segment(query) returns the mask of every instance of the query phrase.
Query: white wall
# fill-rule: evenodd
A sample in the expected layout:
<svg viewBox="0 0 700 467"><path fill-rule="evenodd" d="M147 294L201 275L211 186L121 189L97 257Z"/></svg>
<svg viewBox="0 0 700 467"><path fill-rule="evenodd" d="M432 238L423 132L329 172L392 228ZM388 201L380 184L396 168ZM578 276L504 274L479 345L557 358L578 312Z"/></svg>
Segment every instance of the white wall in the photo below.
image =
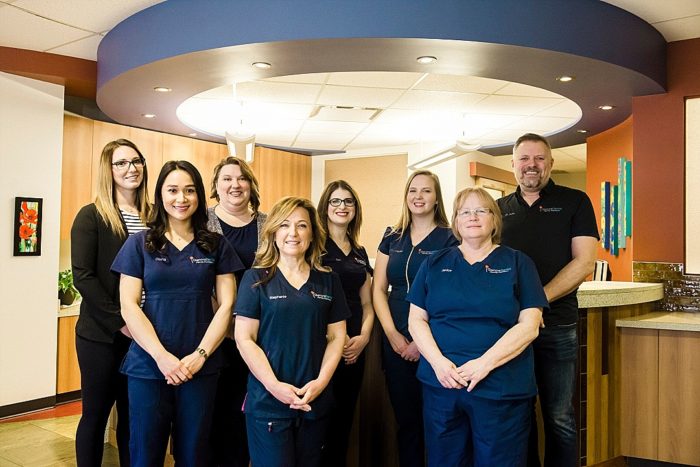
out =
<svg viewBox="0 0 700 467"><path fill-rule="evenodd" d="M59 244L63 115L63 87L0 72L0 226L0 295L2 302L0 309L0 406L54 396L56 392L57 317L57 278L59 255ZM15 196L43 198L42 256L13 257L14 201Z"/></svg>

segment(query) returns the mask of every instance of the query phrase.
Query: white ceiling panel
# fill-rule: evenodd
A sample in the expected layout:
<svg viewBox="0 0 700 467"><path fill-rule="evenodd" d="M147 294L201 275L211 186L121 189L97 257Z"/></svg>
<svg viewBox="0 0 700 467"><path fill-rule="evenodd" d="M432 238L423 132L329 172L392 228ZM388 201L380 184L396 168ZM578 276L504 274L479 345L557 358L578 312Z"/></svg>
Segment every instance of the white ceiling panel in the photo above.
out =
<svg viewBox="0 0 700 467"><path fill-rule="evenodd" d="M484 136L485 141L496 141L500 140L501 143L506 142L514 142L525 133L521 130L515 129L499 129L488 132Z"/></svg>
<svg viewBox="0 0 700 467"><path fill-rule="evenodd" d="M537 113L536 116L549 117L563 117L575 119L577 120L581 118L582 112L579 106L574 102L567 99L543 110Z"/></svg>
<svg viewBox="0 0 700 467"><path fill-rule="evenodd" d="M413 89L421 90L436 91L445 91L484 94L491 94L508 84L508 82L494 79L471 76L441 75L434 74L429 74Z"/></svg>
<svg viewBox="0 0 700 467"><path fill-rule="evenodd" d="M332 86L326 85L318 99L318 103L322 105L330 105L351 106L377 108L385 108L391 105L403 92L402 90L383 88L351 87L347 86Z"/></svg>
<svg viewBox="0 0 700 467"><path fill-rule="evenodd" d="M239 99L246 101L311 104L315 103L318 94L321 88L321 85L303 84L294 84L277 82L261 81L237 83L237 94Z"/></svg>
<svg viewBox="0 0 700 467"><path fill-rule="evenodd" d="M245 114L249 117L264 119L287 119L304 120L309 116L314 108L312 104L290 104L262 102L248 102L244 104Z"/></svg>
<svg viewBox="0 0 700 467"><path fill-rule="evenodd" d="M368 123L337 121L318 121L309 119L304 125L303 130L305 132L320 133L327 132L339 134L355 135L366 127Z"/></svg>
<svg viewBox="0 0 700 467"><path fill-rule="evenodd" d="M310 74L303 74L287 76L283 76L270 78L265 79L264 81L279 82L295 83L306 84L324 84L326 81L329 74L327 73L314 73Z"/></svg>
<svg viewBox="0 0 700 467"><path fill-rule="evenodd" d="M331 133L323 133L309 132L302 129L297 138L296 144L327 142L334 145L343 145L343 146L356 136L355 134L351 135Z"/></svg>
<svg viewBox="0 0 700 467"><path fill-rule="evenodd" d="M698 37L698 31L700 31L700 14L694 16L653 24L664 36L667 41L676 41L689 39ZM696 0L698 5L700 5L700 1Z"/></svg>
<svg viewBox="0 0 700 467"><path fill-rule="evenodd" d="M603 0L630 12L652 24L669 20L688 17L696 15L700 15L700 1L696 0Z"/></svg>
<svg viewBox="0 0 700 467"><path fill-rule="evenodd" d="M411 109L424 109L447 110L466 112L479 102L483 100L486 96L482 94L464 93L436 91L409 90L395 103L394 108Z"/></svg>
<svg viewBox="0 0 700 467"><path fill-rule="evenodd" d="M494 129L503 128L516 122L522 119L524 117L520 115L485 114L465 114L462 118L462 123L465 128L477 128Z"/></svg>
<svg viewBox="0 0 700 467"><path fill-rule="evenodd" d="M474 106L473 112L477 112L489 114L518 115L526 116L535 114L555 105L562 100L550 98L503 96L491 95L484 99Z"/></svg>
<svg viewBox="0 0 700 467"><path fill-rule="evenodd" d="M77 29L61 24L27 13L12 6L5 6L0 17L0 44L7 47L21 48L42 51L90 36L91 33Z"/></svg>
<svg viewBox="0 0 700 467"><path fill-rule="evenodd" d="M514 96L535 97L553 98L562 99L563 97L557 94L544 89L518 83L508 83L495 92L495 94L500 95Z"/></svg>
<svg viewBox="0 0 700 467"><path fill-rule="evenodd" d="M506 127L508 129L517 129L526 132L547 133L551 133L568 127L572 124L572 120L568 118L552 117L543 117L535 116L533 117L526 117L511 124Z"/></svg>
<svg viewBox="0 0 700 467"><path fill-rule="evenodd" d="M399 72L365 72L361 73L353 72L338 72L330 74L327 84L331 85L381 88L404 89L408 89L416 83L423 74L419 73Z"/></svg>
<svg viewBox="0 0 700 467"><path fill-rule="evenodd" d="M57 47L48 49L45 51L52 53L96 61L96 50L103 37L102 35L97 34Z"/></svg>

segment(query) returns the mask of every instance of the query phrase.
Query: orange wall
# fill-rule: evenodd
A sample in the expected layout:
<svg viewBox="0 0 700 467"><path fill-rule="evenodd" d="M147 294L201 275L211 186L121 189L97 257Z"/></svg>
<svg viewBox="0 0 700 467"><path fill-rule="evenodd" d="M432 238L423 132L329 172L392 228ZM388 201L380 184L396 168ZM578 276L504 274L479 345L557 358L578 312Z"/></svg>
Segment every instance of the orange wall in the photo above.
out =
<svg viewBox="0 0 700 467"><path fill-rule="evenodd" d="M633 215L634 261L684 262L684 146L684 102L686 97L700 96L700 38L670 43L668 47L668 93L659 95L633 98L634 135L633 140L634 153L633 176Z"/></svg>
<svg viewBox="0 0 700 467"><path fill-rule="evenodd" d="M632 160L633 184L632 190L634 195L635 190L636 162L633 157L633 120L631 116L619 125L604 132L589 138L587 142L587 161L586 190L592 201L600 229L601 207L600 185L604 181L610 181L612 185L617 184L618 176L617 162L620 156ZM613 280L620 281L632 281L633 241L639 236L633 225L632 237L627 238L627 244L625 249L620 249L617 258L601 247L598 248L598 259L608 260Z"/></svg>

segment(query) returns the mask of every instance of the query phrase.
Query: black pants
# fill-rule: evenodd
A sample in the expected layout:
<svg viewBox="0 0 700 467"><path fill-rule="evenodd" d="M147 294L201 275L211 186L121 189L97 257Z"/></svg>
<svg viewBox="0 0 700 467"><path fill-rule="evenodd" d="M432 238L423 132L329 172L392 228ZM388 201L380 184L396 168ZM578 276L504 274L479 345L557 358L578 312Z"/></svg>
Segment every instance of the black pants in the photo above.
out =
<svg viewBox="0 0 700 467"><path fill-rule="evenodd" d="M116 401L118 414L117 439L121 466L129 466L129 426L127 384L126 376L119 373L119 367L127 351L131 341L120 333L117 333L114 343L95 342L76 335L76 349L81 375L82 403L82 415L76 431L76 460L79 467L99 467L102 463L105 430L112 406Z"/></svg>
<svg viewBox="0 0 700 467"><path fill-rule="evenodd" d="M365 363L365 354L362 353L355 364L347 365L341 360L332 379L331 388L334 396L335 406L329 417L325 446L323 452L322 464L327 467L345 467L349 438L352 427L356 405L361 387Z"/></svg>
<svg viewBox="0 0 700 467"><path fill-rule="evenodd" d="M390 399L398 426L397 438L399 453L399 463L401 467L421 467L425 465L424 431L422 411L423 407L422 400L422 385L416 377L418 363L405 360L393 350L387 338L383 336L382 360Z"/></svg>
<svg viewBox="0 0 700 467"><path fill-rule="evenodd" d="M248 368L239 353L233 340L226 337L216 352L223 352L227 366L221 370L218 383L213 420L213 426L211 436L213 465L220 467L247 467L249 463L249 458L245 416L242 411L242 406L247 390Z"/></svg>

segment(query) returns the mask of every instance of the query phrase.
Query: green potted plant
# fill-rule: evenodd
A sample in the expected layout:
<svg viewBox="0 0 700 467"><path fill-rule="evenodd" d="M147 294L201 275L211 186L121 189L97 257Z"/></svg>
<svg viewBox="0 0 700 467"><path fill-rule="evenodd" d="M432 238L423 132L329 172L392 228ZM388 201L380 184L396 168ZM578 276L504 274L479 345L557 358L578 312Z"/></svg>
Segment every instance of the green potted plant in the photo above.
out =
<svg viewBox="0 0 700 467"><path fill-rule="evenodd" d="M61 305L71 305L76 298L80 297L78 290L74 287L72 271L71 269L67 269L58 273L58 297L60 300Z"/></svg>

